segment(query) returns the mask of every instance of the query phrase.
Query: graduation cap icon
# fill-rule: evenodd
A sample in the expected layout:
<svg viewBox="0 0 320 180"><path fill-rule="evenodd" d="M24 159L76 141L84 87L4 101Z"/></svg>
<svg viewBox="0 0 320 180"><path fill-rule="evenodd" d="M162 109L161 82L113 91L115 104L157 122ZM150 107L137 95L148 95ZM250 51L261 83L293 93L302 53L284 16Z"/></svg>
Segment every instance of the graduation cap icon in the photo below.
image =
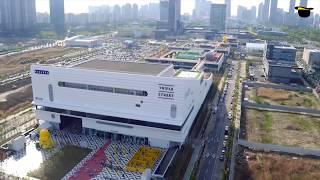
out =
<svg viewBox="0 0 320 180"><path fill-rule="evenodd" d="M295 7L296 10L298 10L298 15L301 17L305 18L310 16L311 12L312 9L313 11L313 8L308 8L300 6Z"/></svg>

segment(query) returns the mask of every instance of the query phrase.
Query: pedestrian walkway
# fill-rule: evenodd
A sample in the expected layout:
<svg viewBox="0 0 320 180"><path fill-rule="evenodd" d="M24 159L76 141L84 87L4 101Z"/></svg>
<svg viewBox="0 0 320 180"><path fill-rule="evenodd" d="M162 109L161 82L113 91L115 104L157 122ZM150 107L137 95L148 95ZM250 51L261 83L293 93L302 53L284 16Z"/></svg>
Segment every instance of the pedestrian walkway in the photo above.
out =
<svg viewBox="0 0 320 180"><path fill-rule="evenodd" d="M108 140L92 157L92 158L85 162L79 170L73 176L68 179L71 180L80 180L78 179L84 180L88 180L92 178L97 176L103 169L106 166L104 165L108 160L104 152L110 144L112 140Z"/></svg>

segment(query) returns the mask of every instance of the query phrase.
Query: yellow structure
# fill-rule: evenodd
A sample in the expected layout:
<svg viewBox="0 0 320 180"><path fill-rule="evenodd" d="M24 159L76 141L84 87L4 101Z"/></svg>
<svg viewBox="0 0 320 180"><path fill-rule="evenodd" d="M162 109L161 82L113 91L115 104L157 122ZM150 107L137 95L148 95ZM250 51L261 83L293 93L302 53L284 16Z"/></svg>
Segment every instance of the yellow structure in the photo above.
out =
<svg viewBox="0 0 320 180"><path fill-rule="evenodd" d="M50 131L49 133L48 129L42 129L41 131L40 129L39 138L39 144L42 149L49 149L53 148L54 144L52 139L51 136Z"/></svg>
<svg viewBox="0 0 320 180"><path fill-rule="evenodd" d="M161 152L160 149L148 147L141 147L134 155L127 164L126 166L126 170L128 171L144 173L145 169L151 169L153 168L156 161L160 156Z"/></svg>
<svg viewBox="0 0 320 180"><path fill-rule="evenodd" d="M223 42L226 43L228 42L228 36L223 36Z"/></svg>

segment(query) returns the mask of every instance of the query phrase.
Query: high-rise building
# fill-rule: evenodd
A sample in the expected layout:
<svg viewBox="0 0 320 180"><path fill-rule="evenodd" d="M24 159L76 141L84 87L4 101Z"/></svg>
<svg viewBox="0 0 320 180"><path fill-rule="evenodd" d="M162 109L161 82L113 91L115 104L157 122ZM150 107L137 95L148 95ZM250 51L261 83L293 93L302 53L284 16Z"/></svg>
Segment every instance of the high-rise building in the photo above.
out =
<svg viewBox="0 0 320 180"><path fill-rule="evenodd" d="M320 20L320 18L319 14L316 14L314 20L314 24L312 25L316 28L319 28Z"/></svg>
<svg viewBox="0 0 320 180"><path fill-rule="evenodd" d="M132 9L132 16L133 20L137 20L138 19L139 9L138 5L137 4L133 4Z"/></svg>
<svg viewBox="0 0 320 180"><path fill-rule="evenodd" d="M36 15L37 19L37 23L49 23L50 21L50 17L48 13L37 13Z"/></svg>
<svg viewBox="0 0 320 180"><path fill-rule="evenodd" d="M213 30L224 31L226 27L226 4L213 4L211 5L210 18L210 25Z"/></svg>
<svg viewBox="0 0 320 180"><path fill-rule="evenodd" d="M1 0L0 3L1 21L3 30L8 31L18 31L25 30L33 28L33 27L36 22L36 11L35 0Z"/></svg>
<svg viewBox="0 0 320 180"><path fill-rule="evenodd" d="M60 33L64 33L65 31L65 21L64 4L64 0L50 0L50 19L51 23L54 27L56 31L56 32Z"/></svg>
<svg viewBox="0 0 320 180"><path fill-rule="evenodd" d="M262 2L261 2L258 7L258 20L259 22L263 22L263 10L264 6Z"/></svg>
<svg viewBox="0 0 320 180"><path fill-rule="evenodd" d="M278 0L271 0L270 11L269 22L273 24L276 24L278 16L277 6L278 4Z"/></svg>
<svg viewBox="0 0 320 180"><path fill-rule="evenodd" d="M121 9L119 5L115 5L113 8L112 17L113 23L118 23L120 21L121 17Z"/></svg>
<svg viewBox="0 0 320 180"><path fill-rule="evenodd" d="M195 16L196 18L200 18L209 17L210 14L211 2L206 0L195 0L195 8L194 13L195 11Z"/></svg>
<svg viewBox="0 0 320 180"><path fill-rule="evenodd" d="M160 1L160 21L168 21L169 9L169 1L165 0L164 1Z"/></svg>
<svg viewBox="0 0 320 180"><path fill-rule="evenodd" d="M300 0L300 6L307 7L308 3L308 0Z"/></svg>
<svg viewBox="0 0 320 180"><path fill-rule="evenodd" d="M231 0L225 0L226 7L226 11L227 15L226 15L228 18L231 17Z"/></svg>
<svg viewBox="0 0 320 180"><path fill-rule="evenodd" d="M171 32L173 33L177 33L181 26L181 20L180 22L181 16L181 0L169 0L169 17L168 24Z"/></svg>
<svg viewBox="0 0 320 180"><path fill-rule="evenodd" d="M122 7L121 13L122 19L123 20L125 21L132 20L132 8L131 4L128 3L123 6Z"/></svg>
<svg viewBox="0 0 320 180"><path fill-rule="evenodd" d="M294 7L295 9L296 0L290 0L289 8L289 12L290 14L294 14L295 10Z"/></svg>
<svg viewBox="0 0 320 180"><path fill-rule="evenodd" d="M247 9L246 7L242 6L238 6L237 14L237 18L243 21L247 22L252 23L256 21L256 10L257 10L255 6L251 7L251 9Z"/></svg>
<svg viewBox="0 0 320 180"><path fill-rule="evenodd" d="M270 21L269 20L269 14L270 4L270 0L265 0L264 3L263 17L263 21L266 22Z"/></svg>

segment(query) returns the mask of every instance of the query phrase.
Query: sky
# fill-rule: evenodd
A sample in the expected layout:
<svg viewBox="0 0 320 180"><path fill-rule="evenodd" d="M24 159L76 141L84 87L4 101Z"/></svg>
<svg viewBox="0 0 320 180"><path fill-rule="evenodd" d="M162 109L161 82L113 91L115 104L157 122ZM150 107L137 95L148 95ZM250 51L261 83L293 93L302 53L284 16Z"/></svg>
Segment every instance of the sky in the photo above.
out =
<svg viewBox="0 0 320 180"><path fill-rule="evenodd" d="M122 5L126 3L136 3L140 5L146 4L152 2L158 2L161 0L116 0L118 1L112 0L65 0L65 13L81 13L88 12L88 6L93 6L108 5L112 6L116 4ZM253 6L258 6L259 3L264 2L264 0L231 0L232 4L231 11L232 9L232 15L236 15L238 4L249 8ZM195 4L195 0L181 0L181 8L182 14L187 13L191 14ZM36 0L36 4L37 12L49 12L49 0ZM308 7L313 7L315 13L320 13L320 0L309 0ZM289 4L289 0L278 0L278 8L281 8L288 12ZM211 2L216 3L224 3L224 0L210 0ZM296 0L296 5L299 5L299 0Z"/></svg>

